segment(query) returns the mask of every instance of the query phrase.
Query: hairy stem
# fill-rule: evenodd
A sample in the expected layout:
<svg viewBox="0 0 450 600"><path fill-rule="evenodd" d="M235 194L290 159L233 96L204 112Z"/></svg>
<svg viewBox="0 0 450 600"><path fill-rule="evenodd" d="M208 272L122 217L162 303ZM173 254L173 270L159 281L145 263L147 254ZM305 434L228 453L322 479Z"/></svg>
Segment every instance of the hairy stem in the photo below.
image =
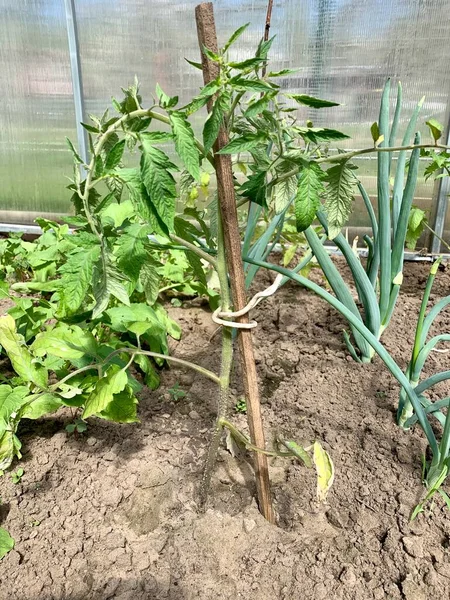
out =
<svg viewBox="0 0 450 600"><path fill-rule="evenodd" d="M219 383L219 393L216 422L208 450L200 491L200 503L203 507L206 502L210 486L212 474L214 469L223 429L223 421L227 416L229 400L229 388L233 354L232 329L228 327L222 327L222 348L221 365ZM218 228L217 243L218 251L216 268L219 280L220 287L221 305L223 311L229 311L231 306L231 301L228 280L227 264L225 254L224 240L222 220L219 212L218 217Z"/></svg>
<svg viewBox="0 0 450 600"><path fill-rule="evenodd" d="M360 150L357 150L325 157L314 159L314 163L338 163L343 161L347 161L358 156L372 153L395 152L399 152L424 148L435 148L445 150L450 149L450 146L433 144L420 144L415 145L392 147L372 147ZM283 181L290 178L298 173L301 167L295 167L295 168L274 178L268 183L268 187L270 188Z"/></svg>

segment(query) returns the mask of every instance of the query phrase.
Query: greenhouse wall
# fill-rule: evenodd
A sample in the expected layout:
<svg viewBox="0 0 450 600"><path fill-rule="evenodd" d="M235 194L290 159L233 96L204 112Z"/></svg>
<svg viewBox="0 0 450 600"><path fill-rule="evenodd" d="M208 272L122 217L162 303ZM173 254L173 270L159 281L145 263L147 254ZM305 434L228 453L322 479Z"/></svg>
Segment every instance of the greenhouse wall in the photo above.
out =
<svg viewBox="0 0 450 600"><path fill-rule="evenodd" d="M7 223L31 223L37 215L55 215L70 212L70 194L66 187L73 168L65 140L66 135L77 143L75 103L78 74L72 70L68 39L69 10L74 8L79 44L79 65L83 83L83 100L86 113L100 114L110 103L111 96L120 96L121 88L132 82L135 75L140 79L143 99L150 98L157 82L171 95L178 94L182 102L195 94L201 84L201 73L185 62L184 57L197 60L199 55L194 15L195 0L184 2L166 0L2 0L2 18L0 22L0 78L2 93L0 109L0 221ZM297 68L297 72L281 80L284 89L339 101L341 106L316 112L306 108L299 113L300 120L312 119L315 124L340 129L352 137L343 147L350 149L371 145L370 125L376 120L382 86L388 77L402 82L404 90L404 108L402 120L404 126L418 100L425 94L421 123L432 117L446 124L449 119L450 66L448 0L286 0L274 3L271 32L276 37L272 50L273 67L278 68ZM237 59L252 53L263 33L267 0L216 0L214 4L219 38L224 41L239 25L251 23L234 51ZM449 238L450 222L446 216L447 188L425 182L422 176L414 202L429 211L431 219L438 212L440 227ZM376 193L376 158L358 160L359 173L372 196ZM362 228L367 225L366 215L358 201L351 225Z"/></svg>

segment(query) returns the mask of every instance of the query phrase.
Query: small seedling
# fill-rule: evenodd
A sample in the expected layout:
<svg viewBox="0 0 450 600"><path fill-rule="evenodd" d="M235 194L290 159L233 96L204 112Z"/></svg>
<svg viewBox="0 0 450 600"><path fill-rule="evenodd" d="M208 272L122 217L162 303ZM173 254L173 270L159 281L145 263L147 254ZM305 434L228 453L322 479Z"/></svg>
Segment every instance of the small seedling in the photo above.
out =
<svg viewBox="0 0 450 600"><path fill-rule="evenodd" d="M234 408L236 413L245 414L247 413L247 407L246 403L245 398L240 398L236 403Z"/></svg>
<svg viewBox="0 0 450 600"><path fill-rule="evenodd" d="M24 469L20 468L15 472L11 473L12 482L15 484L19 484L24 473Z"/></svg>
<svg viewBox="0 0 450 600"><path fill-rule="evenodd" d="M65 428L68 433L75 433L73 432L81 433L85 432L87 429L87 423L81 419L77 418L74 423L68 424Z"/></svg>
<svg viewBox="0 0 450 600"><path fill-rule="evenodd" d="M179 387L179 383L176 383L173 387L168 390L169 393L174 401L177 401L186 396L186 392Z"/></svg>
<svg viewBox="0 0 450 600"><path fill-rule="evenodd" d="M33 520L29 522L31 527L36 527L40 525L41 523L41 521L37 520Z"/></svg>

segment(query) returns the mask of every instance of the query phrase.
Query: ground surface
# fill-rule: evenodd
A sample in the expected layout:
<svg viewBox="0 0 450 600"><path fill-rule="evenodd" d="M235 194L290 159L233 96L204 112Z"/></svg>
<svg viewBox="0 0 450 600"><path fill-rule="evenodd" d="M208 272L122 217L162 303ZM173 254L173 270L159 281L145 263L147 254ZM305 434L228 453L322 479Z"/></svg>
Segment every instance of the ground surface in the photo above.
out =
<svg viewBox="0 0 450 600"><path fill-rule="evenodd" d="M204 457L214 412L216 391L209 382L175 368L165 373L161 389L143 394L140 405L141 424L121 427L92 418L86 435L68 435L63 428L70 418L69 413L22 426L21 437L24 447L22 483L13 486L8 475L1 479L1 521L16 540L16 548L0 564L0 600L195 600L294 600L447 599L450 594L450 515L439 500L431 511L409 524L408 517L421 496L420 455L426 445L420 431L403 432L396 427L393 414L399 388L378 359L373 365L360 366L348 359L340 333L343 323L337 314L314 295L289 284L276 296L254 311L259 324L255 334L265 422L269 440L274 431L284 431L302 442L321 441L329 451L336 466L336 479L326 507L316 506L314 473L291 461L271 459L271 474L279 527L267 525L256 509L250 464L221 450L206 514L199 513L196 501ZM399 306L384 342L403 367L410 349L418 306L428 267L409 263ZM209 313L200 306L172 309L185 334L173 353L217 369L220 338L214 332ZM450 274L440 271L434 290L434 300L449 293ZM427 374L448 365L448 355L436 353L429 359ZM188 395L175 403L167 390L177 381ZM440 331L450 331L450 313L440 319ZM241 391L237 373L232 386L236 399ZM245 428L245 416L237 415L236 421Z"/></svg>

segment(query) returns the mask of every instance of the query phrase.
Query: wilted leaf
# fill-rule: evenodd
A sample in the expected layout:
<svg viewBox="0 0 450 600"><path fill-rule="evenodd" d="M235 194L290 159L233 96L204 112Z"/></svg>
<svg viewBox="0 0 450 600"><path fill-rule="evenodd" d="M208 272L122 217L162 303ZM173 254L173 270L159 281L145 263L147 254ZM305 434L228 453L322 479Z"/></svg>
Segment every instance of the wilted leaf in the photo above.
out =
<svg viewBox="0 0 450 600"><path fill-rule="evenodd" d="M334 481L334 465L327 451L325 451L319 442L315 442L313 448L313 458L317 473L317 498L319 502L325 502L328 493Z"/></svg>

